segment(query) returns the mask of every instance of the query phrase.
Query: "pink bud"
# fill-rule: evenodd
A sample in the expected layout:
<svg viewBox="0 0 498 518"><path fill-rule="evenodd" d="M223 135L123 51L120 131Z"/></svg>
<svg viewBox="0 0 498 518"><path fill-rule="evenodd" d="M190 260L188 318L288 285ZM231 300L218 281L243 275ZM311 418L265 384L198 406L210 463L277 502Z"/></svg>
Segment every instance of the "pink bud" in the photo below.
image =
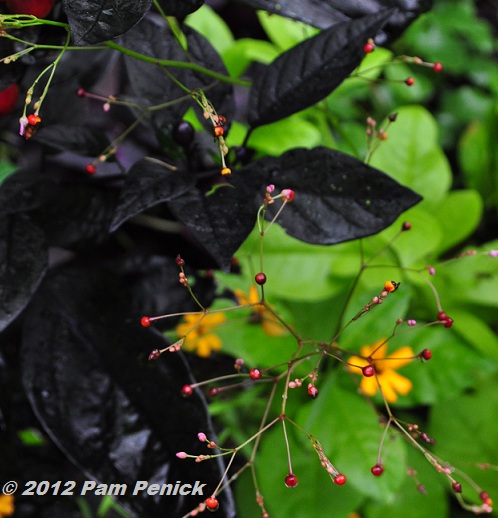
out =
<svg viewBox="0 0 498 518"><path fill-rule="evenodd" d="M199 434L198 432L198 437L199 441L204 442L208 439L207 438L205 434L201 432Z"/></svg>
<svg viewBox="0 0 498 518"><path fill-rule="evenodd" d="M187 456L186 452L182 452L184 451L180 452L177 452L176 455L178 458L183 459L187 458Z"/></svg>

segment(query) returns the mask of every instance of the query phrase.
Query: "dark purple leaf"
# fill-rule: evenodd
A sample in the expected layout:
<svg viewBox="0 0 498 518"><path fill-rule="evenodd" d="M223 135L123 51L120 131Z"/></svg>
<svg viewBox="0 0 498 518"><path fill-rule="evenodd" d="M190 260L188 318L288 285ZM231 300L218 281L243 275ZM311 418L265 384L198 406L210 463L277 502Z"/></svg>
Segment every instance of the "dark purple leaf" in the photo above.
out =
<svg viewBox="0 0 498 518"><path fill-rule="evenodd" d="M421 197L411 190L401 185L384 173L367 165L353 157L332 149L319 147L310 150L302 149L294 149L279 157L265 157L246 167L241 171L245 176L260 172L267 172L267 180L279 189L289 188L295 190L295 199L287 205L279 217L278 222L289 234L305 242L328 245L363 237L377 233L393 223L399 215L420 201ZM277 209L276 204L269 206L268 217L272 217Z"/></svg>
<svg viewBox="0 0 498 518"><path fill-rule="evenodd" d="M166 15L175 17L181 20L186 16L194 12L198 9L204 4L204 0L159 0L158 4L159 3L164 11Z"/></svg>
<svg viewBox="0 0 498 518"><path fill-rule="evenodd" d="M430 8L434 0L237 0L256 9L261 9L269 12L300 21L321 29L327 29L338 23L357 18L396 6L397 11L389 21L386 30L387 35L392 39L393 32L397 34L404 30L413 19ZM384 42L384 35L378 43Z"/></svg>
<svg viewBox="0 0 498 518"><path fill-rule="evenodd" d="M124 33L134 26L150 10L151 0L84 0L78 1L62 0L63 8L67 16L73 40L76 45L90 45L109 40Z"/></svg>
<svg viewBox="0 0 498 518"><path fill-rule="evenodd" d="M47 247L43 233L25 214L17 214L0 218L0 332L7 327L26 306L36 290L47 269L48 257Z"/></svg>
<svg viewBox="0 0 498 518"><path fill-rule="evenodd" d="M199 393L187 398L181 397L181 386L193 381L188 367L180 353L165 355L155 362L147 362L147 355L154 349L164 348L167 344L163 336L153 329L142 328L139 324L141 313L134 314L136 299L129 303L135 291L129 281L134 279L135 288L143 271L138 264L135 268L129 267L126 276L120 267L67 269L52 277L40 290L29 310L24 331L22 353L23 382L30 401L43 427L64 453L92 480L107 484L114 483L127 484L128 490L119 500L134 516L182 516L210 494L221 477L222 467L218 461L198 463L176 459L176 452L205 453L205 447L196 438L200 430L214 437L205 402ZM196 480L206 484L203 496L150 496L143 492L133 497L132 492L137 479L159 484L180 482L194 484ZM167 294L170 311L185 310L185 303L178 304L178 293L187 291L178 283L176 270L161 288ZM230 517L235 515L229 491L220 495L221 516Z"/></svg>
<svg viewBox="0 0 498 518"><path fill-rule="evenodd" d="M111 227L111 231L115 230L126 220L157 204L170 200L180 195L190 188L194 186L194 177L185 170L172 171L158 161L152 161L148 159L143 159L132 167L127 175L125 183L121 191L119 203Z"/></svg>
<svg viewBox="0 0 498 518"><path fill-rule="evenodd" d="M222 60L207 39L188 26L182 28L188 42L188 55L181 48L162 19L147 17L133 29L123 36L123 44L130 49L154 58L185 62L190 61L220 74L228 75ZM186 92L169 79L163 70L153 63L148 63L125 55L126 67L134 94L150 106L178 100L178 102L153 114L156 126L161 128L170 127L180 119L193 102L191 98L185 99ZM186 69L170 67L169 72L179 81L192 91L198 88L206 89L206 94L218 112L230 119L233 113L232 86L226 83L217 83L212 77Z"/></svg>
<svg viewBox="0 0 498 518"><path fill-rule="evenodd" d="M249 123L253 128L276 121L315 104L334 90L360 63L364 55L363 48L368 39L374 37L379 30L394 12L390 9L374 14L368 15L359 19L341 23L306 40L282 54L256 76L250 91L248 114Z"/></svg>
<svg viewBox="0 0 498 518"><path fill-rule="evenodd" d="M45 144L46 146L59 151L77 151L80 155L97 156L109 145L109 140L103 128L90 125L77 126L65 124L53 124L46 126L42 126L33 139L38 142Z"/></svg>
<svg viewBox="0 0 498 518"><path fill-rule="evenodd" d="M52 201L32 211L31 215L33 219L44 231L50 245L63 247L76 246L88 246L103 243L108 237L118 201L119 191L107 187L83 181L59 185L54 183L54 190L56 195Z"/></svg>
<svg viewBox="0 0 498 518"><path fill-rule="evenodd" d="M40 206L46 203L55 197L55 185L52 179L36 171L24 169L17 172L7 177L0 186L0 214L9 214L27 211Z"/></svg>
<svg viewBox="0 0 498 518"><path fill-rule="evenodd" d="M250 175L235 174L228 184L224 184L213 193L209 195L199 189L191 189L180 197L167 204L173 213L188 229L197 242L202 245L223 269L228 270L233 256L255 225L258 208L264 197L264 178L255 167ZM261 193L258 201L257 191Z"/></svg>

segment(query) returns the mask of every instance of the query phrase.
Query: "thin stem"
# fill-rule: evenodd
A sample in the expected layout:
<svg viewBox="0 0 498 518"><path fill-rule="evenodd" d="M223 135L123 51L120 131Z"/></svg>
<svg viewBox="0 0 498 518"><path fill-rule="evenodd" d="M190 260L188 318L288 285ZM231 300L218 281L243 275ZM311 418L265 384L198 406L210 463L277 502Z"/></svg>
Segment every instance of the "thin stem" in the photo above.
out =
<svg viewBox="0 0 498 518"><path fill-rule="evenodd" d="M139 60L162 66L186 69L211 77L221 82L239 85L247 87L251 86L251 82L234 78L215 72L209 69L193 63L178 61L157 58L145 55L122 46L112 41L108 41L104 44L109 48L118 51L123 54L133 57Z"/></svg>

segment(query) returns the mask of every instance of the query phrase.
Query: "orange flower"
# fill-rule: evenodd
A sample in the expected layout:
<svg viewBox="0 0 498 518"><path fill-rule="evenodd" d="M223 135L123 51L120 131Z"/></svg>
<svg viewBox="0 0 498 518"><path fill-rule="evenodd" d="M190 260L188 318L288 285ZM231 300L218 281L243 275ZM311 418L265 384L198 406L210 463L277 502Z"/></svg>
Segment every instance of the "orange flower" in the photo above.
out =
<svg viewBox="0 0 498 518"><path fill-rule="evenodd" d="M362 375L361 369L370 364L367 358L371 358L371 362L375 370L375 375L370 377L363 376L360 385L362 392L368 396L374 396L380 386L385 399L390 403L396 402L398 398L398 394L405 395L409 393L413 386L412 381L396 372L396 370L411 362L414 356L414 353L411 347L406 346L399 349L387 357L387 342L384 338L369 346L363 346L360 351L362 356L354 356L350 358L348 368L352 372Z"/></svg>
<svg viewBox="0 0 498 518"><path fill-rule="evenodd" d="M11 495L0 495L0 518L4 518L4 517L13 515L14 513L14 497Z"/></svg>
<svg viewBox="0 0 498 518"><path fill-rule="evenodd" d="M189 351L195 351L197 355L204 358L209 357L211 353L221 349L222 343L221 339L216 334L212 333L212 330L226 321L226 317L222 312L210 313L188 314L184 316L184 322L180 323L176 328L178 337L186 337L184 347Z"/></svg>
<svg viewBox="0 0 498 518"><path fill-rule="evenodd" d="M260 299L257 288L253 285L250 288L249 294L247 294L241 290L235 290L235 295L240 305L257 304L251 307L253 313L251 321L261 323L264 332L270 336L281 336L285 334L286 330L274 315L265 307L259 303Z"/></svg>

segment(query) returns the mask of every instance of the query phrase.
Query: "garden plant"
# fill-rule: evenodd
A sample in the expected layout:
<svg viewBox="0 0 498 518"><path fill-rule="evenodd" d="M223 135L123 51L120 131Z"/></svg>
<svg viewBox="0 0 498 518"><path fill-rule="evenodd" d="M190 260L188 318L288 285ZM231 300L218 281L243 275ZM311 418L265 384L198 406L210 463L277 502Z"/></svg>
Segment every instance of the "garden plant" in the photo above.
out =
<svg viewBox="0 0 498 518"><path fill-rule="evenodd" d="M442 518L495 513L492 500L498 496L498 234L498 146L498 18L488 3L469 0L286 0L230 0L205 3L201 0L6 0L0 7L0 517L194 517L212 511L223 517Z"/></svg>

